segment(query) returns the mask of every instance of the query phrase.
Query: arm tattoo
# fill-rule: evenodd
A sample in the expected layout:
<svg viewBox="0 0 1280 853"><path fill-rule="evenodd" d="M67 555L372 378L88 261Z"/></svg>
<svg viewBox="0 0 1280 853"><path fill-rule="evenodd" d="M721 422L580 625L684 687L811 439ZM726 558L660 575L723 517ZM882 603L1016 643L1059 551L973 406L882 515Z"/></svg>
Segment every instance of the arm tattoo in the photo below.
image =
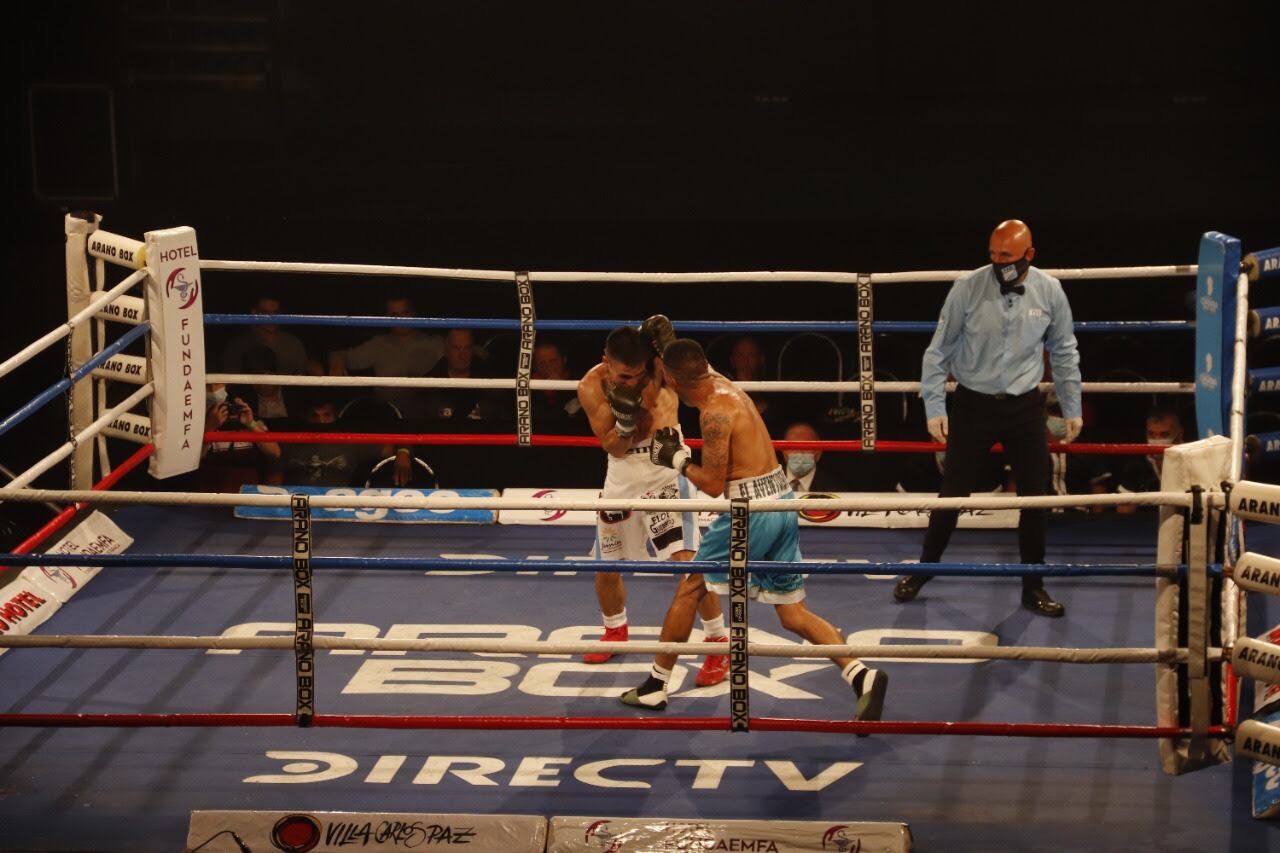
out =
<svg viewBox="0 0 1280 853"><path fill-rule="evenodd" d="M715 411L704 415L701 420L701 429L704 442L702 450L701 466L707 474L722 482L727 472L731 430L731 419L726 415Z"/></svg>

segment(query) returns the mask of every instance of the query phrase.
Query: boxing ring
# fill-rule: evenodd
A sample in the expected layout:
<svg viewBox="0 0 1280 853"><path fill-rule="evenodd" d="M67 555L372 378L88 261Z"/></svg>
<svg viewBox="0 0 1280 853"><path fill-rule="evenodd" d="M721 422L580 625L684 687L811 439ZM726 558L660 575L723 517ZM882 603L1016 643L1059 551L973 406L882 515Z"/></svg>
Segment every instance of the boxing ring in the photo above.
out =
<svg viewBox="0 0 1280 853"><path fill-rule="evenodd" d="M109 428L144 438L145 416L121 417L157 388L153 350L136 393L82 426L42 469L76 458L74 490L28 489L41 470L2 490L3 499L96 505L114 528L104 536L132 539L124 555L93 549L100 573L85 572L84 545L31 557L77 511L70 509L3 560L83 583L35 633L5 635L0 700L3 826L19 849L173 849L194 809L599 815L650 819L905 822L918 849L1280 849L1273 826L1249 817L1252 763L1206 761L1192 773L1168 775L1152 739L1225 743L1236 729L1236 682L1228 669L1214 719L1151 724L1156 663L1212 664L1232 657L1205 632L1187 648L1151 648L1160 626L1150 596L1152 577L1220 579L1224 568L1204 552L1171 562L1158 551L1153 516L1051 515L1047 574L1070 608L1065 620L1043 620L1019 608L1015 538L997 529L960 529L948 552L955 562L929 566L940 592L908 607L889 605L892 576L912 571L920 534L916 529L802 527L810 589L856 654L894 674L884 722L851 723L852 703L819 648L798 646L764 611L754 612L733 652L751 686L692 687L687 660L673 677L672 707L662 716L628 713L616 696L645 671L671 592L670 569L656 563L627 565L633 641L609 664L585 665L575 656L598 647L592 588L591 529L542 525L313 523L313 513L359 506L394 512L623 509L636 502L390 493L343 495L132 493L109 490L128 469L155 457L159 435L94 485L87 441ZM1222 507L1252 519L1269 486L1208 490L1058 498L806 498L798 506L815 515L962 506L973 510L1131 503L1167 507L1193 528ZM911 383L879 383L868 372L856 383L796 383L794 390L857 390L864 424L874 426L876 393L912 391ZM393 436L417 442L570 443L520 421L516 436ZM933 451L933 444L880 441L865 427L860 442L777 443L830 450ZM1272 600L1254 595L1246 616L1254 634L1276 622ZM743 513L797 508L707 500L671 505ZM1275 529L1249 524L1249 551L1276 554ZM555 384L530 380L522 361L515 380L471 380L523 392ZM233 507L278 508L291 523L233 517ZM1243 369L1223 374L1237 387L1247 382L1239 340L1227 342ZM1230 430L1234 483L1244 439L1238 423ZM201 270L254 268L245 262L200 261ZM121 353L128 341L90 367L71 370L84 376ZM520 328L543 328L530 303ZM322 378L275 376L270 382L305 384ZM1243 405L1237 393L1222 414L1231 421ZM535 274L516 284L585 274ZM274 440L315 440L314 436L273 433ZM854 329L872 327L869 303ZM869 290L869 275L840 282ZM1245 616L1224 602L1225 622ZM1228 546L1228 573L1243 561ZM264 379L212 374L209 381Z"/></svg>

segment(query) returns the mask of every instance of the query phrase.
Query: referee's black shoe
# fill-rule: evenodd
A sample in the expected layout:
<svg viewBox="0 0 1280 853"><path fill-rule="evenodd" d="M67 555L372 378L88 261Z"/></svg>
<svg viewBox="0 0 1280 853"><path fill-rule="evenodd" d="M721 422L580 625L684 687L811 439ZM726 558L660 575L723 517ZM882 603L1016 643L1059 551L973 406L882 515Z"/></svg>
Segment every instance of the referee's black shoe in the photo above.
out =
<svg viewBox="0 0 1280 853"><path fill-rule="evenodd" d="M1064 606L1055 600L1051 596L1043 586L1024 586L1022 593L1022 605L1028 609L1040 615L1053 618L1058 618L1064 616L1065 612Z"/></svg>
<svg viewBox="0 0 1280 853"><path fill-rule="evenodd" d="M899 578L893 590L893 597L900 602L909 602L915 599L924 585L931 579L933 575L907 575Z"/></svg>

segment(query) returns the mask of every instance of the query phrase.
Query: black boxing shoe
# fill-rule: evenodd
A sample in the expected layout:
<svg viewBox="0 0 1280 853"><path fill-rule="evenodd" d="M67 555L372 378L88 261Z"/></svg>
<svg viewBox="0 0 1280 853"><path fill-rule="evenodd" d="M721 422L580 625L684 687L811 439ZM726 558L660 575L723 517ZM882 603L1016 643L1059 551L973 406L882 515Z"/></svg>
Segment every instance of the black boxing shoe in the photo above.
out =
<svg viewBox="0 0 1280 853"><path fill-rule="evenodd" d="M889 678L887 672L867 668L861 683L861 691L855 691L857 697L854 721L878 721L882 718L884 702ZM866 737L865 733L860 733L859 737Z"/></svg>
<svg viewBox="0 0 1280 853"><path fill-rule="evenodd" d="M618 698L623 704L647 710L661 711L667 708L667 684L651 675L643 684L628 691Z"/></svg>
<svg viewBox="0 0 1280 853"><path fill-rule="evenodd" d="M893 598L899 602L909 602L915 599L924 585L931 579L932 575L908 575L898 579L893 591Z"/></svg>
<svg viewBox="0 0 1280 853"><path fill-rule="evenodd" d="M1052 618L1058 618L1064 616L1065 612L1064 606L1055 600L1042 585L1037 587L1024 587L1022 594L1022 605L1037 614Z"/></svg>

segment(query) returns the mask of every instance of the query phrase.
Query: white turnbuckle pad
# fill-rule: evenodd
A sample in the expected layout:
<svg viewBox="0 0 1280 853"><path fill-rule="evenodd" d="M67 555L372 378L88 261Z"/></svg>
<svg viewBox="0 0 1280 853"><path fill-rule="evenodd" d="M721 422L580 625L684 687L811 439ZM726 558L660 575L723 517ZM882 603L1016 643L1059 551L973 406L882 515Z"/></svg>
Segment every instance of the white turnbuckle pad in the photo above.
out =
<svg viewBox="0 0 1280 853"><path fill-rule="evenodd" d="M1233 486L1230 495L1229 508L1232 513L1246 519L1271 523L1280 523L1280 486L1258 483L1250 481L1240 481Z"/></svg>
<svg viewBox="0 0 1280 853"><path fill-rule="evenodd" d="M1247 552L1238 559L1232 573L1232 578L1237 585L1244 590L1273 595L1280 594L1280 559L1265 556L1251 552Z"/></svg>
<svg viewBox="0 0 1280 853"><path fill-rule="evenodd" d="M1251 638L1240 638L1234 645L1232 663L1236 673L1241 676L1267 683L1280 683L1280 646L1275 645Z"/></svg>
<svg viewBox="0 0 1280 853"><path fill-rule="evenodd" d="M1235 756L1242 758L1247 758L1273 765L1280 765L1280 727L1254 720L1248 720L1241 723L1236 729L1235 746Z"/></svg>

